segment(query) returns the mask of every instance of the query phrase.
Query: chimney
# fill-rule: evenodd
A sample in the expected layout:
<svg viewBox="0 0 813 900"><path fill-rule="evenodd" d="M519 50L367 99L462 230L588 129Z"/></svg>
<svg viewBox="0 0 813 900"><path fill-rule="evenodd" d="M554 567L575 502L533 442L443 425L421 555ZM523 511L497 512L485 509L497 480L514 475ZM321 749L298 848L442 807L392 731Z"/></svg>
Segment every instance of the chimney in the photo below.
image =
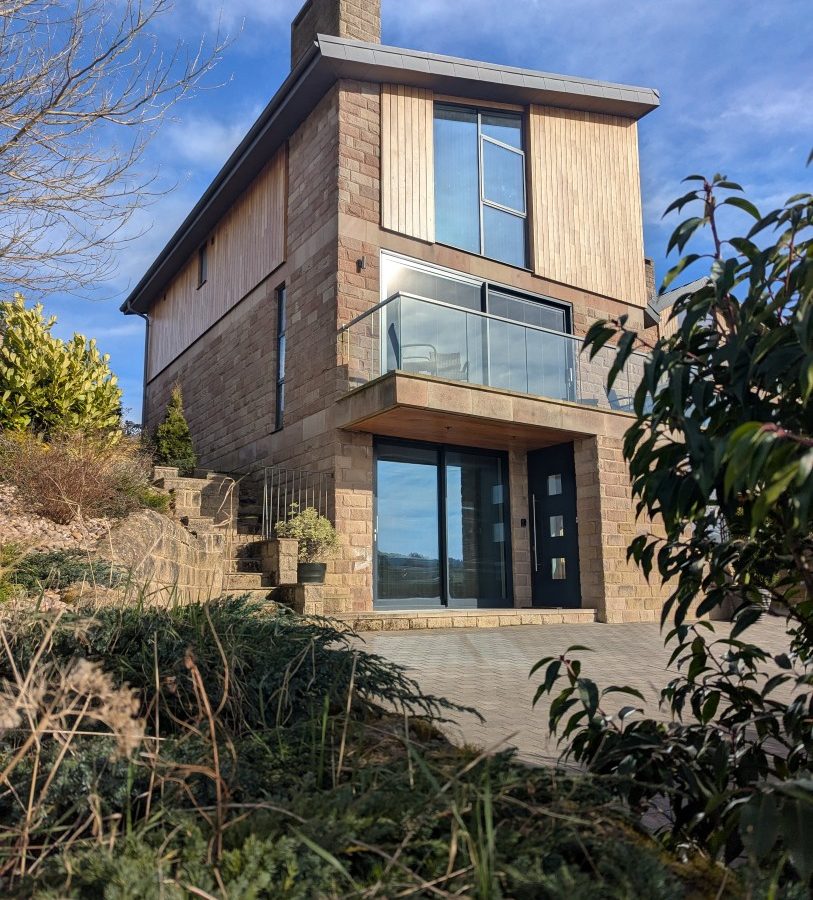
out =
<svg viewBox="0 0 813 900"><path fill-rule="evenodd" d="M291 64L292 70L307 53L315 41L318 33L373 43L381 43L381 0L307 0L291 25Z"/></svg>

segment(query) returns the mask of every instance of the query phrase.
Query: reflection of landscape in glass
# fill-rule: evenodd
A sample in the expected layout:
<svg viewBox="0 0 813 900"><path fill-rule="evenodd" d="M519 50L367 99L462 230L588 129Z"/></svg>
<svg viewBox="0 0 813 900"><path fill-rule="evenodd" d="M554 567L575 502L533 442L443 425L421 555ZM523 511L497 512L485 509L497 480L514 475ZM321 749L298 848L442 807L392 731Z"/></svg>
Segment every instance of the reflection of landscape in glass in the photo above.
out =
<svg viewBox="0 0 813 900"><path fill-rule="evenodd" d="M446 510L449 593L453 599L496 600L506 596L503 508L500 459L473 453L446 452Z"/></svg>
<svg viewBox="0 0 813 900"><path fill-rule="evenodd" d="M431 459L437 455L432 451L417 451L423 455L423 460L409 461L379 460L377 470L378 516L377 558L378 599L440 599L440 571L438 526L439 512L436 465Z"/></svg>
<svg viewBox="0 0 813 900"><path fill-rule="evenodd" d="M438 469L441 457L440 451L432 448L387 445L381 452L377 464L377 599L387 601L436 600L439 604L444 593L440 555L439 525L442 507L438 491ZM445 530L449 594L453 600L500 601L507 596L504 499L502 464L499 458L470 452L445 451Z"/></svg>

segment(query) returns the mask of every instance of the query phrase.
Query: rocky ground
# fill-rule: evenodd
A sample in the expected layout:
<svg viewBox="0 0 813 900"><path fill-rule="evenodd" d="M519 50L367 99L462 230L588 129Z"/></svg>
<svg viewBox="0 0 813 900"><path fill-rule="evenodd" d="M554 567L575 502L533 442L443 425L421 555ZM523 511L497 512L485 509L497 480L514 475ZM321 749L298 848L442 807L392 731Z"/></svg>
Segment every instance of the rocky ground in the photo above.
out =
<svg viewBox="0 0 813 900"><path fill-rule="evenodd" d="M89 519L73 522L68 525L60 525L40 516L25 511L17 499L15 490L12 486L0 483L0 544L11 543L29 550L47 551L52 550L87 550L94 549L99 541L109 534L111 523L109 519Z"/></svg>

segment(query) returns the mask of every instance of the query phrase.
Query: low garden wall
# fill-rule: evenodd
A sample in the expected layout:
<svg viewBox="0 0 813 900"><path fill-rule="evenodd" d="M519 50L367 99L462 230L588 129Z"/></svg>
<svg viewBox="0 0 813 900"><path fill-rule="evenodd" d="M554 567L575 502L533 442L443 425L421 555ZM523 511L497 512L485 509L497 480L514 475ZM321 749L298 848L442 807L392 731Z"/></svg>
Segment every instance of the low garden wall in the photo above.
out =
<svg viewBox="0 0 813 900"><path fill-rule="evenodd" d="M174 520L155 512L146 510L130 516L112 529L108 538L99 543L98 552L129 571L135 584L145 586L151 601L199 602L220 596L223 592L226 561L224 552L226 539L225 533L196 535Z"/></svg>

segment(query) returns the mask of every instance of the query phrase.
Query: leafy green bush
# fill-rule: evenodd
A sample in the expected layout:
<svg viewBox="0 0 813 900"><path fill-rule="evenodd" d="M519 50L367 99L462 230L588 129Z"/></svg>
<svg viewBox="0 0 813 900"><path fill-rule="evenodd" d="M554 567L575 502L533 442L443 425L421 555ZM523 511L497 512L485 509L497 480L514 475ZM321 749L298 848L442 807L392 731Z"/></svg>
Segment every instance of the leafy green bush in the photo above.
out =
<svg viewBox="0 0 813 900"><path fill-rule="evenodd" d="M24 556L24 551L14 543L0 543L0 604L9 601L16 592L14 577L15 572Z"/></svg>
<svg viewBox="0 0 813 900"><path fill-rule="evenodd" d="M80 517L123 516L145 505L155 505L150 487L151 461L137 440L123 437L111 445L107 433L53 432L48 442L30 432L0 434L0 478L14 486L20 499L27 509L61 524L67 524Z"/></svg>
<svg viewBox="0 0 813 900"><path fill-rule="evenodd" d="M83 582L113 588L121 586L127 579L127 571L106 561L91 558L86 554L75 551L48 551L42 552L30 553L19 558L9 577L9 582L29 595L36 595L47 589L60 589L72 584Z"/></svg>
<svg viewBox="0 0 813 900"><path fill-rule="evenodd" d="M298 503L291 503L288 520L277 522L275 528L277 537L298 539L298 558L300 562L323 562L335 553L338 543L337 533L331 522L311 506L300 511Z"/></svg>
<svg viewBox="0 0 813 900"><path fill-rule="evenodd" d="M560 658L544 658L545 676L539 694L559 691L551 707L551 729L561 729L570 753L594 772L609 776L617 794L640 809L665 796L672 814L664 835L671 846L693 845L728 861L743 857L774 872L776 885L809 887L813 873L813 730L813 274L813 195L799 193L764 218L735 184L718 175L711 180L690 176L697 188L673 203L669 210L697 203L700 214L679 224L668 245L682 251L697 229L710 228L712 253L684 255L668 275L663 288L690 264L710 258L709 283L680 297L673 308L674 332L649 346L644 377L633 398L635 418L623 443L639 511L664 521L666 538L647 533L636 538L627 551L649 577L654 569L673 588L661 616L680 672L660 698L677 720L670 725L648 717L638 718L633 704L610 716L601 708L608 693L583 675L574 647ZM584 342L594 356L613 336L621 336L607 389L640 340L624 318L594 324ZM787 608L786 646L769 650L755 641L749 629L765 615L766 599ZM739 210L755 219L748 233L722 240L718 211L722 205ZM709 622L691 623L690 616L708 614L732 600L736 607L731 632L717 639Z"/></svg>
<svg viewBox="0 0 813 900"><path fill-rule="evenodd" d="M610 791L584 778L521 765L508 753L495 756L452 747L433 725L454 707L422 693L398 666L356 648L350 633L239 597L161 611L137 606L70 609L59 617L18 609L0 621L11 656L0 655L0 677L10 684L0 708L0 771L9 773L0 793L0 890L19 896L154 898L193 895L290 898L411 895L536 898L606 898L734 895L738 877L699 861L687 867L664 853L613 800ZM18 755L27 736L22 715L15 729L3 731L3 715L17 708L17 691L31 696L26 710L40 729L36 752ZM76 717L89 698L94 719ZM140 700L128 708L129 688L118 694L126 682ZM141 746L132 752L132 737L145 729ZM26 878L13 873L24 858Z"/></svg>
<svg viewBox="0 0 813 900"><path fill-rule="evenodd" d="M22 295L15 294L13 301L0 301L0 431L30 432L46 437L59 430L106 432L114 439L121 416L121 391L109 366L109 357L99 352L94 341L76 333L67 343L51 335L56 317L44 318L42 304L27 309Z"/></svg>
<svg viewBox="0 0 813 900"><path fill-rule="evenodd" d="M197 456L195 452L190 430L184 414L181 386L177 383L173 388L163 421L156 428L153 441L155 462L159 465L177 467L182 473L193 470L197 465Z"/></svg>

